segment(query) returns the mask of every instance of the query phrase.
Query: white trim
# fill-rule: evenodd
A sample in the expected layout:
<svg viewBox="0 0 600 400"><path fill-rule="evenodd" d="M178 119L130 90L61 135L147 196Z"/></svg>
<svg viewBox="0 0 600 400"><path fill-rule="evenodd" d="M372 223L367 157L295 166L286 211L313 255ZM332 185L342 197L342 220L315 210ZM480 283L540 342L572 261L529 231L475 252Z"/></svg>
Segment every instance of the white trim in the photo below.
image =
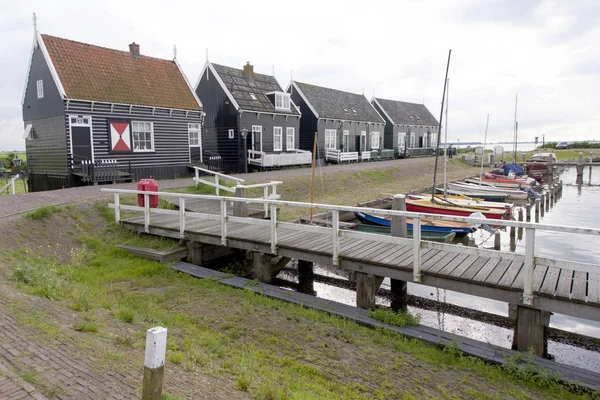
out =
<svg viewBox="0 0 600 400"><path fill-rule="evenodd" d="M276 110L280 110L291 111L291 97L290 93L282 92L274 92L274 105ZM278 108L277 104L278 96L281 100L282 106ZM288 103L288 107L285 107L286 100L286 98Z"/></svg>
<svg viewBox="0 0 600 400"><path fill-rule="evenodd" d="M38 34L34 33L30 55L26 76L23 93L22 97L21 106L23 107L28 85L28 83L30 79L31 66L33 61L33 57L35 50L37 42L37 35Z"/></svg>
<svg viewBox="0 0 600 400"><path fill-rule="evenodd" d="M194 89L192 87L187 77L183 71L181 67L176 58L174 58L173 61L174 62L185 81L187 85L195 99L201 110L203 106L200 100L196 94ZM186 117L187 119L187 114Z"/></svg>
<svg viewBox="0 0 600 400"><path fill-rule="evenodd" d="M342 151L345 152L349 152L350 142L350 138L349 129L348 131L347 129L342 131ZM347 136L346 148L344 148L344 141L346 138Z"/></svg>
<svg viewBox="0 0 600 400"><path fill-rule="evenodd" d="M207 68L209 68L217 80L219 84L226 94L231 102L234 106L236 110L240 111L240 106L235 100L233 96L224 83L210 62L207 60L203 68L196 84L194 92L198 87L201 80Z"/></svg>
<svg viewBox="0 0 600 400"><path fill-rule="evenodd" d="M325 150L330 149L338 150L337 149L337 130L335 129L325 129L324 132L324 146ZM332 135L330 134L333 133L333 147L327 147L327 138L328 134Z"/></svg>
<svg viewBox="0 0 600 400"><path fill-rule="evenodd" d="M298 87L294 81L292 80L288 85L288 86L285 91L288 92L288 91L292 85L298 92L298 93L307 105L317 119L319 119L319 115L300 89Z"/></svg>
<svg viewBox="0 0 600 400"><path fill-rule="evenodd" d="M70 155L73 156L73 149L72 128L73 126L80 127L78 126L85 127L90 127L90 138L91 156L91 160L93 164L95 160L94 154L93 135L92 119L91 115L67 114L69 129ZM74 123L76 124L71 123L71 118L89 118L89 124L84 124ZM72 162L73 158L71 158L71 169L73 166Z"/></svg>
<svg viewBox="0 0 600 400"><path fill-rule="evenodd" d="M370 148L373 149L380 149L381 147L381 136L379 131L371 131L370 134ZM377 140L377 146L373 146L373 140L376 136Z"/></svg>
<svg viewBox="0 0 600 400"><path fill-rule="evenodd" d="M201 147L201 125L198 121L198 123L188 123L188 137L189 147L197 147ZM198 133L198 144L194 144L194 145L191 144L190 135L191 132L195 132L197 131ZM198 125L198 128L191 128L191 125Z"/></svg>
<svg viewBox="0 0 600 400"><path fill-rule="evenodd" d="M363 123L367 124L380 125L385 128L385 123L380 122L368 121L351 120L334 118L328 118L322 117L324 118L318 118L318 120L325 121L325 122L330 121L334 122L339 121L339 122L358 123Z"/></svg>
<svg viewBox="0 0 600 400"><path fill-rule="evenodd" d="M296 148L295 143L295 128L293 127L286 127L286 151L293 150L297 149ZM289 144L288 138L290 134L290 130L291 130L292 142L292 147L288 146Z"/></svg>
<svg viewBox="0 0 600 400"><path fill-rule="evenodd" d="M189 110L176 108L151 106L147 105L133 104L118 103L105 101L96 101L77 99L67 98L65 99L68 103L73 101L80 102L100 104L110 104L111 106L117 105L130 107L130 108L134 106L137 107L153 109L161 109L173 111L180 111L184 112L188 111L195 112L202 114L203 110ZM111 109L111 114L113 112L112 107Z"/></svg>
<svg viewBox="0 0 600 400"><path fill-rule="evenodd" d="M274 126L273 129L273 151L283 151L283 127L279 126ZM276 141L275 140L276 135L280 136L279 137L279 146L277 149L275 146ZM276 134L276 130L279 130L278 134Z"/></svg>
<svg viewBox="0 0 600 400"><path fill-rule="evenodd" d="M132 118L131 123L132 146L132 149L133 153L141 153L156 152L155 146L154 135L154 125L153 121L137 120L133 120ZM150 130L151 136L151 149L135 149L135 145L134 132L133 126L135 122L140 123L149 123L151 128L151 132ZM188 141L189 139L189 133L188 135Z"/></svg>
<svg viewBox="0 0 600 400"><path fill-rule="evenodd" d="M262 125L252 125L252 139L251 137L252 143L252 150L254 151L258 151L262 152L263 150L263 142L262 137L263 129ZM256 133L260 133L260 150L254 148L255 140L254 134ZM257 128L256 130L254 129Z"/></svg>
<svg viewBox="0 0 600 400"><path fill-rule="evenodd" d="M373 102L377 103L377 104L385 116L390 121L393 126L395 123L387 113L380 103L379 103L375 97L373 97ZM374 107L373 107L376 111L377 113L377 109ZM379 115L379 112L378 113ZM380 116L381 118L381 115Z"/></svg>
<svg viewBox="0 0 600 400"><path fill-rule="evenodd" d="M31 135L32 129L32 124L30 123L28 124L27 124L24 130L24 132L22 136L22 139L32 139Z"/></svg>
<svg viewBox="0 0 600 400"><path fill-rule="evenodd" d="M59 93L63 99L67 97L63 86L53 63L51 59L42 37L40 33L36 31L37 40L43 55L47 64L49 68L55 84L57 88Z"/></svg>
<svg viewBox="0 0 600 400"><path fill-rule="evenodd" d="M243 110L239 110L239 114L246 113L257 114L257 118L258 120L258 116L262 114L267 115L271 115L275 116L280 115L288 117L293 117L300 118L302 114L298 115L290 113L286 113L268 112L261 111Z"/></svg>

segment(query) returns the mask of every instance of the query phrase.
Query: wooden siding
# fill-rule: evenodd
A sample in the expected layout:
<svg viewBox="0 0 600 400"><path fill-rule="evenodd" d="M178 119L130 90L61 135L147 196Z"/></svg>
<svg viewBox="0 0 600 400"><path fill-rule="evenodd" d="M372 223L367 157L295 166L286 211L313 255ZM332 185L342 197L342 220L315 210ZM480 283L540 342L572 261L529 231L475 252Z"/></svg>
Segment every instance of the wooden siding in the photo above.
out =
<svg viewBox="0 0 600 400"><path fill-rule="evenodd" d="M34 138L26 140L26 151L28 166L31 172L67 173L68 169L67 146L67 138L65 132L65 122L63 116L57 116L29 121L25 122L33 124Z"/></svg>
<svg viewBox="0 0 600 400"><path fill-rule="evenodd" d="M31 66L26 86L22 110L24 123L35 120L63 115L63 107L62 98L55 84L47 64L39 47L34 50L31 62ZM37 99L37 80L43 80L43 98Z"/></svg>
<svg viewBox="0 0 600 400"><path fill-rule="evenodd" d="M300 119L298 148L302 150L313 151L314 139L314 133L318 131L318 120L304 101L297 91L291 89L288 89L288 93L291 93L291 99L300 109L302 115Z"/></svg>
<svg viewBox="0 0 600 400"><path fill-rule="evenodd" d="M299 120L298 116L289 116L286 122L286 116L282 115L264 114L259 114L258 117L256 112L243 112L240 117L240 127L248 129L249 133L248 149L252 149L252 143L251 138L253 125L258 125L262 126L262 151L268 153L278 153L273 150L273 129L275 126L282 127L282 148L284 152L286 149L286 127L293 127L295 131L295 147L298 148L299 142Z"/></svg>
<svg viewBox="0 0 600 400"><path fill-rule="evenodd" d="M336 129L337 133L336 140L336 149L343 150L343 130L349 130L349 141L348 152L360 151L359 150L356 145L356 138L361 136L362 131L366 131L366 149L371 150L370 133L376 131L380 133L380 148L381 148L384 130L384 125L381 123L372 123L349 121L344 121L328 119L318 119L318 158L325 158L325 129Z"/></svg>
<svg viewBox="0 0 600 400"><path fill-rule="evenodd" d="M395 125L388 119L382 109L378 104L373 101L372 104L373 106L385 121L385 127L382 138L383 138L382 144L384 148L389 149L394 149L397 145L397 134L394 134Z"/></svg>
<svg viewBox="0 0 600 400"><path fill-rule="evenodd" d="M100 159L115 159L124 165L130 165L134 168L141 167L153 167L157 166L170 167L178 165L186 165L190 163L190 152L188 130L188 123L201 123L201 111L192 111L172 110L160 108L153 109L148 107L121 105L113 105L106 103L95 103L80 101L65 101L65 124L67 135L67 149L70 149L69 126L69 115L88 115L92 117L92 125L94 156L96 161ZM118 119L120 118L135 121L144 121L153 122L154 152L137 152L121 154L117 153L109 153L109 136L107 119Z"/></svg>

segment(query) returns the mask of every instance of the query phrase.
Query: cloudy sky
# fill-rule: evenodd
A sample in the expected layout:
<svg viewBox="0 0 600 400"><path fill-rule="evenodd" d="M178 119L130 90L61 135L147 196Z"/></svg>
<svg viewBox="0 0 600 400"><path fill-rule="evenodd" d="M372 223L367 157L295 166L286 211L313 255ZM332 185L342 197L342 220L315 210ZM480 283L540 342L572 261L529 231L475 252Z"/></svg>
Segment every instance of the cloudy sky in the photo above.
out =
<svg viewBox="0 0 600 400"><path fill-rule="evenodd" d="M518 93L519 140L533 141L535 136L551 140L600 139L600 0L545 1L541 0L368 1L235 1L128 0L124 1L100 0L87 2L34 0L23 2L0 0L0 150L23 149L21 102L33 34L32 13L37 12L39 30L43 33L122 50L132 41L140 42L143 55L172 59L172 45L177 44L179 60L190 81L195 84L208 52L210 61L240 68L248 60L259 73L274 73L283 87L289 82L291 71L295 80L373 96L424 103L438 119L448 50L452 49L450 71L448 140L452 142L483 141L486 117L490 113L488 141L509 141L513 136L515 97Z"/></svg>

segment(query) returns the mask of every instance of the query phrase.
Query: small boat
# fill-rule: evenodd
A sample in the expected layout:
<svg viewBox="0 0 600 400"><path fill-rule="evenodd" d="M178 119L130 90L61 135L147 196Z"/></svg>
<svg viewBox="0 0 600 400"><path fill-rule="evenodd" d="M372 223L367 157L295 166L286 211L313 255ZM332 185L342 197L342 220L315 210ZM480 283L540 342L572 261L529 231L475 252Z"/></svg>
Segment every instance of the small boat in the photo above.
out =
<svg viewBox="0 0 600 400"><path fill-rule="evenodd" d="M485 186L506 189L518 189L521 187L529 187L534 186L524 181L518 181L507 179L508 180L495 179L491 179L481 178L483 179L475 178L468 178L464 180L465 182L480 186Z"/></svg>
<svg viewBox="0 0 600 400"><path fill-rule="evenodd" d="M454 221L449 221L429 219L421 219L421 230L422 234L425 232L431 232L448 234L449 233L454 232L457 237L462 237L473 231L473 230L468 224ZM391 227L391 217L381 217L360 212L355 212L356 217L363 223L387 227ZM410 236L413 229L413 218L407 218L407 229Z"/></svg>
<svg viewBox="0 0 600 400"><path fill-rule="evenodd" d="M451 243L457 235L455 232L451 232L421 231L421 239L427 241L437 242L444 243ZM357 230L363 232L375 233L387 235L391 235L391 228L386 226L375 225L365 224L357 224L356 227ZM413 230L407 230L408 238L413 239Z"/></svg>
<svg viewBox="0 0 600 400"><path fill-rule="evenodd" d="M498 195L505 195L514 200L526 200L528 196L527 192L517 189L502 188L486 185L482 185L474 184L466 182L457 182L453 183L448 183L448 188L452 190L458 190L465 191L468 193L479 193L484 192L489 194Z"/></svg>
<svg viewBox="0 0 600 400"><path fill-rule="evenodd" d="M471 198L462 196L462 198L457 196L452 197L450 196L445 197L436 195L436 202L440 204L454 205L488 207L486 208L504 210L507 208L513 208L514 204L512 203L494 202L490 202ZM408 198L412 200L428 200L432 198L429 196L415 195L409 195Z"/></svg>
<svg viewBox="0 0 600 400"><path fill-rule="evenodd" d="M482 192L469 192L468 190L452 189L447 188L446 191L449 195L459 195L464 196L468 198L474 198L484 200L490 202L506 202L508 195L498 194L492 194L488 192L480 191ZM443 188L436 188L436 191L441 194L445 192Z"/></svg>
<svg viewBox="0 0 600 400"><path fill-rule="evenodd" d="M486 218L493 219L503 219L508 213L504 210L478 206L469 206L471 207L456 205L445 205L436 203L432 203L430 199L424 200L414 200L406 199L406 210L412 212L449 215L467 217L474 213L482 213ZM512 209L507 212L510 213Z"/></svg>

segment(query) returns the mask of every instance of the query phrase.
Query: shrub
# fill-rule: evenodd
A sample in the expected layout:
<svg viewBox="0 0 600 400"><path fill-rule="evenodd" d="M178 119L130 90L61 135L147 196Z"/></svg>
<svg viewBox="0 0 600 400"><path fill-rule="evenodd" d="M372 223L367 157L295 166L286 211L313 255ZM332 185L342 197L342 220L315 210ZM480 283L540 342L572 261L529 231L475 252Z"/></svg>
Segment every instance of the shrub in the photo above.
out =
<svg viewBox="0 0 600 400"><path fill-rule="evenodd" d="M379 308L369 311L369 317L370 317L381 322L400 327L405 326L411 326L418 325L420 321L420 315L418 314L413 315L413 314L406 312L396 312L390 309Z"/></svg>
<svg viewBox="0 0 600 400"><path fill-rule="evenodd" d="M62 210L58 207L53 205L49 205L47 206L43 206L31 212L26 214L26 218L38 220L45 219L49 217L53 214L61 211Z"/></svg>

